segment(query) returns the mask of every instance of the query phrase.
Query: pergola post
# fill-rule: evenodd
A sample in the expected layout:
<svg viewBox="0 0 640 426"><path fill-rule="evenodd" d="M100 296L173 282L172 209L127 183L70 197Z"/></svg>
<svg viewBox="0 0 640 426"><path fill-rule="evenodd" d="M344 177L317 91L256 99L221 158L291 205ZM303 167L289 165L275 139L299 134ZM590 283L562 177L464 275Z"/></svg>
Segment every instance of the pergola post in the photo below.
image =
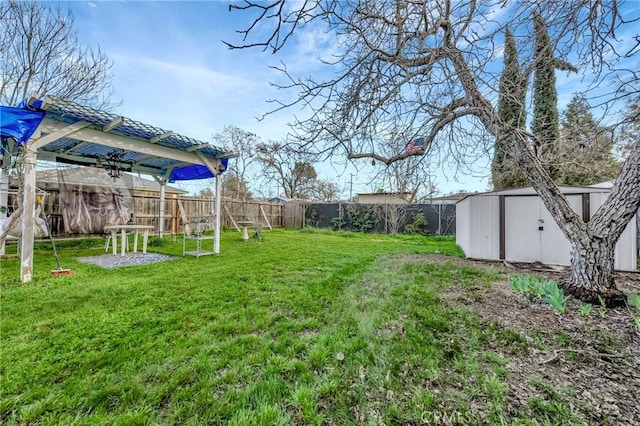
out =
<svg viewBox="0 0 640 426"><path fill-rule="evenodd" d="M163 237L164 225L165 207L166 185L166 181L163 179L160 183L159 215L158 230L158 234L161 239Z"/></svg>
<svg viewBox="0 0 640 426"><path fill-rule="evenodd" d="M171 174L172 168L171 168L162 176L154 176L154 178L160 185L160 196L158 210L159 210L158 227L157 229L158 235L161 239L163 237L164 229L165 207L166 201L166 184Z"/></svg>
<svg viewBox="0 0 640 426"><path fill-rule="evenodd" d="M219 170L215 175L216 190L215 193L215 220L214 243L214 253L218 254L220 251L220 241L221 219L221 215L222 183L222 179L221 172Z"/></svg>
<svg viewBox="0 0 640 426"><path fill-rule="evenodd" d="M8 171L1 167L0 168L0 219L5 219L8 215L8 202L9 180L9 176ZM3 240L0 244L0 255L5 255L5 243Z"/></svg>
<svg viewBox="0 0 640 426"><path fill-rule="evenodd" d="M23 191L22 207L23 209L21 226L20 277L22 283L30 282L32 280L33 270L34 232L34 215L36 196L36 166L37 150L29 143L23 144L24 154Z"/></svg>
<svg viewBox="0 0 640 426"><path fill-rule="evenodd" d="M222 172L218 171L216 174L216 223L215 236L213 242L213 253L220 253L220 232L222 221Z"/></svg>

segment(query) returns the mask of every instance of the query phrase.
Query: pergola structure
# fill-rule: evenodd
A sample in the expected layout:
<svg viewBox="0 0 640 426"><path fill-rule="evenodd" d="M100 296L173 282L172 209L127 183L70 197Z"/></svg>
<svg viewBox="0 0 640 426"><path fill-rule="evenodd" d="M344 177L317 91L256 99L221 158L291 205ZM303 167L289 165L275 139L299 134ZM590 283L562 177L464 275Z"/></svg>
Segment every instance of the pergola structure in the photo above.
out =
<svg viewBox="0 0 640 426"><path fill-rule="evenodd" d="M16 108L2 107L0 127L5 158L20 154L24 160L22 205L24 210L21 226L21 282L31 281L33 265L34 221L33 213L36 201L36 159L69 164L98 167L125 172L137 172L154 176L161 185L159 232L162 236L164 190L167 182L215 177L215 222L214 253L220 252L221 203L221 174L226 170L229 158L235 157L234 153L179 134L53 96L38 97L34 95ZM8 183L6 172L7 164L4 160L0 179L0 194L7 195Z"/></svg>

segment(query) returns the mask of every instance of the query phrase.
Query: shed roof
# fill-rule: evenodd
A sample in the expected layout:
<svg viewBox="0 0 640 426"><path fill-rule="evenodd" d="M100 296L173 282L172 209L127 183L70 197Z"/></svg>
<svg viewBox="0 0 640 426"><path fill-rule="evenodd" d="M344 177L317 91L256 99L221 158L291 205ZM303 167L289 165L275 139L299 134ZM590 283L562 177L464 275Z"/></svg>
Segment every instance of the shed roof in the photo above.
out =
<svg viewBox="0 0 640 426"><path fill-rule="evenodd" d="M516 188L512 189L479 193L469 194L457 201L459 202L470 197L483 196L500 196L523 195L538 195L533 187L529 186L529 187ZM567 195L570 194L595 193L607 193L611 191L611 188L607 187L589 186L570 186L560 185L558 187L562 193Z"/></svg>

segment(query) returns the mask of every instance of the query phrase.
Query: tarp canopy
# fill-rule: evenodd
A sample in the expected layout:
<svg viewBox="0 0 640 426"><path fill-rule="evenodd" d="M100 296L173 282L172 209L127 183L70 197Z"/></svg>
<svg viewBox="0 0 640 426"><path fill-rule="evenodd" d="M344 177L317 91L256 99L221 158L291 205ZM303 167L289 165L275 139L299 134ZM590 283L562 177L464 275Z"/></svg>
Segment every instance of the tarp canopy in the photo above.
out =
<svg viewBox="0 0 640 426"><path fill-rule="evenodd" d="M27 143L36 131L40 129L40 135L35 141L39 160L107 168L116 166L120 170L161 176L170 182L210 178L215 176L211 169L221 172L227 169L228 159L235 156L232 152L173 132L52 96L48 96L42 99L30 98L17 107L0 106L0 134L2 138L2 154L7 155L11 149L11 137L17 146Z"/></svg>
<svg viewBox="0 0 640 426"><path fill-rule="evenodd" d="M27 110L22 108L17 108L0 106L0 136L3 141L8 138L12 138L18 146L29 140L40 124L45 116L45 112Z"/></svg>

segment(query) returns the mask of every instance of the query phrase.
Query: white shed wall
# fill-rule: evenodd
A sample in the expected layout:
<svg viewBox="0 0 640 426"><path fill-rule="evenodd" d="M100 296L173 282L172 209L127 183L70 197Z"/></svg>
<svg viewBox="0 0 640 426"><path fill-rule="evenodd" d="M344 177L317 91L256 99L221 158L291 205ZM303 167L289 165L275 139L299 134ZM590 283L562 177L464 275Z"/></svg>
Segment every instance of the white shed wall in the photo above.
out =
<svg viewBox="0 0 640 426"><path fill-rule="evenodd" d="M632 219L625 229L616 245L615 256L615 261L614 268L617 270L624 270L633 271L637 270L637 221ZM590 195L590 213L592 217L601 205L605 202L609 194L607 193L594 193Z"/></svg>
<svg viewBox="0 0 640 426"><path fill-rule="evenodd" d="M470 231L471 227L470 220L471 216L470 203L471 198L466 198L456 203L456 242L464 252L466 257L471 257L469 254L469 247L471 239Z"/></svg>
<svg viewBox="0 0 640 426"><path fill-rule="evenodd" d="M571 247L570 243L558 226L539 196L517 195L505 197L505 259L509 261L532 262L537 261L548 264L569 265L571 260ZM567 195L567 199L570 205L577 214L582 215L582 195Z"/></svg>
<svg viewBox="0 0 640 426"><path fill-rule="evenodd" d="M456 242L463 250L466 256L472 258L498 259L500 246L499 237L499 208L498 197L490 197L475 196L468 197L456 204Z"/></svg>
<svg viewBox="0 0 640 426"><path fill-rule="evenodd" d="M534 261L564 265L570 265L570 244L551 216L539 197L535 195L523 196L531 194L532 188L506 191L468 196L456 204L456 242L463 250L468 258L500 260L500 220L499 195L505 195L505 260L529 262ZM615 269L633 271L637 270L637 223L633 219L626 228L616 246ZM577 195L568 195L569 202L577 213L582 214L582 198L577 194L583 191L590 193L590 213L592 217L609 195L608 191L594 188L572 188L563 192ZM513 208L519 200L526 200L527 208ZM540 218L544 218L544 231L540 232L537 227ZM527 234L523 229L534 226L533 230ZM544 239L539 237L544 232Z"/></svg>

